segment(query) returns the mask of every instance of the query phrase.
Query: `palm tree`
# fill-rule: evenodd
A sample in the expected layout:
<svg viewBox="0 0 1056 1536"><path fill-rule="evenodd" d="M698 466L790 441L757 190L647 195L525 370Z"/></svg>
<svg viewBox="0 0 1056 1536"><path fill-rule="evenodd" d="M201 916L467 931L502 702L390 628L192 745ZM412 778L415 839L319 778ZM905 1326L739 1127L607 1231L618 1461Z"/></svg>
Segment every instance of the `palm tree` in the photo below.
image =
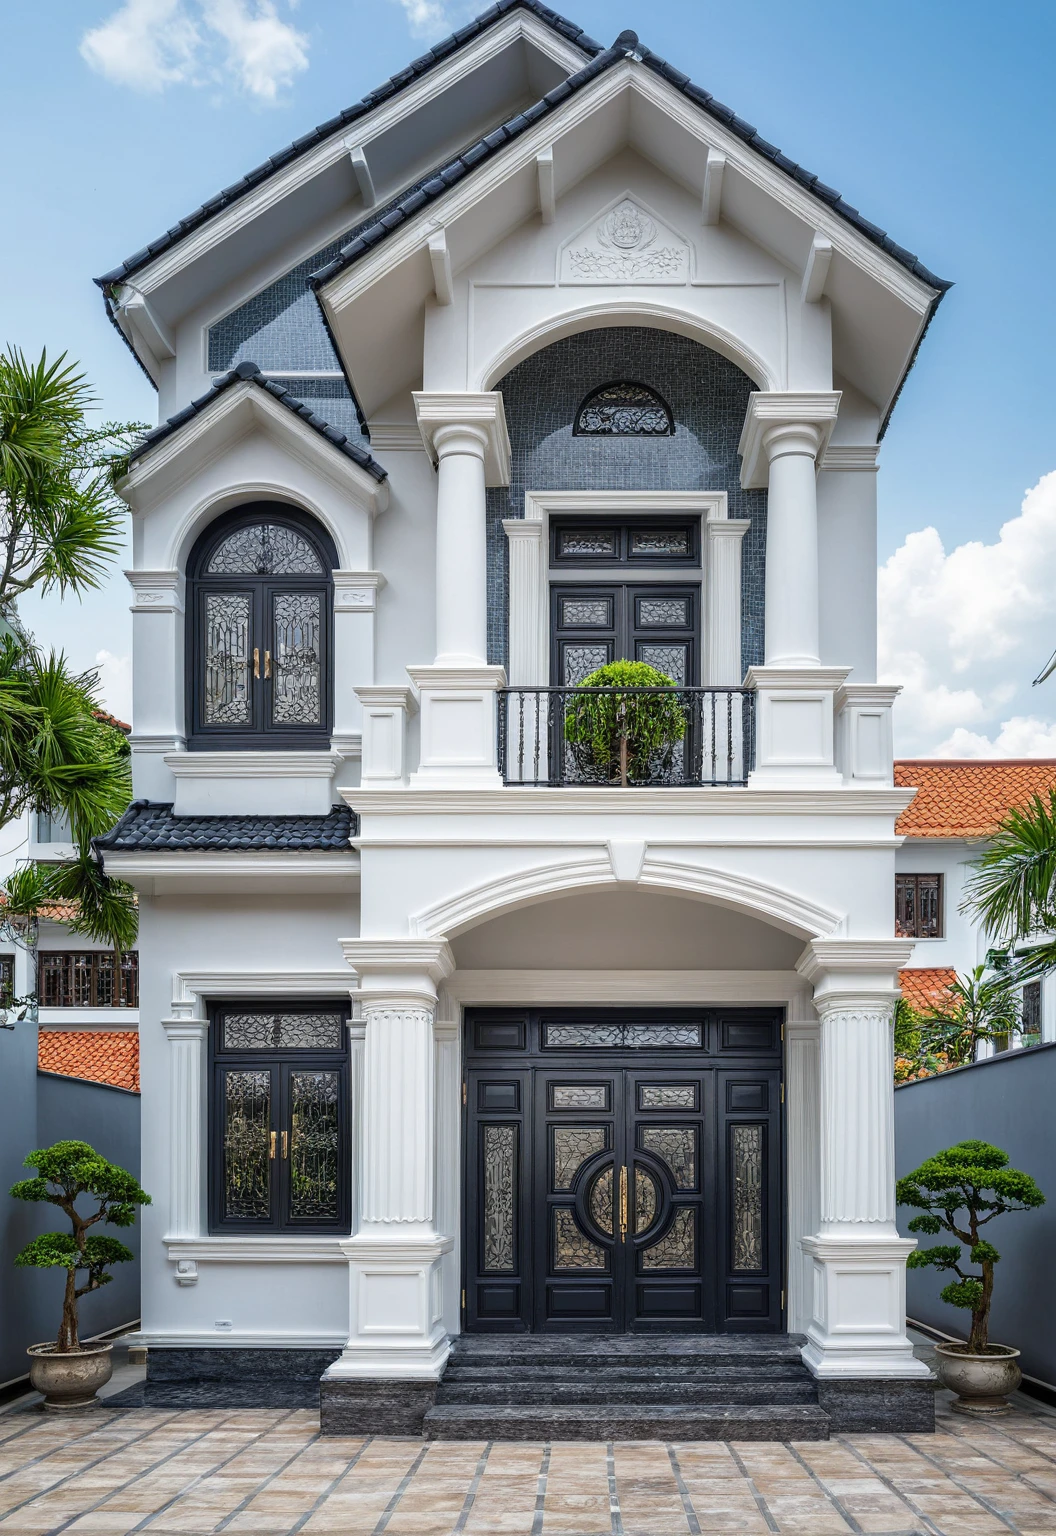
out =
<svg viewBox="0 0 1056 1536"><path fill-rule="evenodd" d="M919 1032L919 1052L922 1058L930 1058L950 1067L968 1064L975 1060L978 1044L1005 1039L1019 1028L1020 1000L1015 978L1007 971L987 973L987 965L978 965L963 978L958 977L948 986L946 999L917 1015L915 1023Z"/></svg>
<svg viewBox="0 0 1056 1536"><path fill-rule="evenodd" d="M962 910L975 914L999 943L1010 948L1031 941L1025 952L1018 953L1014 979L1019 983L1041 975L1056 967L1056 885L1056 789L1050 789L1047 800L1037 793L1025 805L1008 812L977 861L965 888Z"/></svg>

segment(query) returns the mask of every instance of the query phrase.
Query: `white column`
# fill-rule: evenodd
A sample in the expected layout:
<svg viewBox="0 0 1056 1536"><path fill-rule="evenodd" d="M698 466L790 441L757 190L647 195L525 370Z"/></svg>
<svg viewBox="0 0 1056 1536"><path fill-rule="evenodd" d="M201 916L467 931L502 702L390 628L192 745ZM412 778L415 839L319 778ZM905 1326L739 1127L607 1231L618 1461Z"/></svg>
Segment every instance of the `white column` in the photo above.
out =
<svg viewBox="0 0 1056 1536"><path fill-rule="evenodd" d="M913 945L889 940L814 940L797 967L814 986L814 1006L820 1017L820 1204L818 1229L801 1244L814 1263L812 1314L803 1355L817 1377L920 1377L928 1371L915 1357L905 1332L905 1263L916 1242L899 1237L895 1223L894 1100L892 1014L898 998L897 971L908 961Z"/></svg>
<svg viewBox="0 0 1056 1536"><path fill-rule="evenodd" d="M437 982L453 968L447 944L431 941L349 939L342 942L346 957L360 976L359 1013L363 1028L361 1095L355 1109L358 1125L357 1223L352 1236L342 1243L350 1267L350 1336L341 1357L327 1372L327 1378L437 1379L450 1349L444 1315L442 1260L453 1249L454 1235L436 1230L436 1112L437 1056L434 1029Z"/></svg>
<svg viewBox="0 0 1056 1536"><path fill-rule="evenodd" d="M707 639L706 650L706 682L717 687L738 687L742 679L742 588L741 575L743 538L751 524L749 519L732 519L726 516L725 498L720 512L709 513L704 526L706 542L705 561Z"/></svg>
<svg viewBox="0 0 1056 1536"><path fill-rule="evenodd" d="M742 459L741 482L745 488L768 487L765 601L765 666L799 668L819 665L817 462L835 423L840 397L839 392L812 393L755 393L751 397L739 448Z"/></svg>
<svg viewBox="0 0 1056 1536"><path fill-rule="evenodd" d="M377 593L385 584L385 576L373 571L334 570L333 574L334 588L334 717L332 743L334 749L351 756L361 748L362 712L357 691L359 687L372 685L375 678L375 634Z"/></svg>
<svg viewBox="0 0 1056 1536"><path fill-rule="evenodd" d="M169 1044L169 1158L170 1184L167 1238L198 1238L202 1233L202 1186L205 1082L204 1059L208 1028L208 1020L176 1016L162 1022Z"/></svg>

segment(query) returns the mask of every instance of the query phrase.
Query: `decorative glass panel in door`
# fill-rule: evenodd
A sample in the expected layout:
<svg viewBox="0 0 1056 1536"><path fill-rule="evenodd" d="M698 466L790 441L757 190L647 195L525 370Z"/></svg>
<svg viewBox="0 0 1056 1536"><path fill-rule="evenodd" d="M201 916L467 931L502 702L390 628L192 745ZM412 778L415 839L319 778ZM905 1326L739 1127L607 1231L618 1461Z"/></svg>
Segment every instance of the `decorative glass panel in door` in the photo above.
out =
<svg viewBox="0 0 1056 1536"><path fill-rule="evenodd" d="M331 647L332 574L337 554L322 527L298 512L270 503L258 503L222 517L207 528L192 552L188 566L189 613L187 658L189 741L190 748L328 747L332 712Z"/></svg>
<svg viewBox="0 0 1056 1536"><path fill-rule="evenodd" d="M256 1224L270 1223L272 1213L272 1174L271 1137L273 1088L271 1071L264 1069L226 1070L221 1076L221 1091L218 1105L221 1117L220 1140L222 1161L221 1174L221 1207L225 1220Z"/></svg>

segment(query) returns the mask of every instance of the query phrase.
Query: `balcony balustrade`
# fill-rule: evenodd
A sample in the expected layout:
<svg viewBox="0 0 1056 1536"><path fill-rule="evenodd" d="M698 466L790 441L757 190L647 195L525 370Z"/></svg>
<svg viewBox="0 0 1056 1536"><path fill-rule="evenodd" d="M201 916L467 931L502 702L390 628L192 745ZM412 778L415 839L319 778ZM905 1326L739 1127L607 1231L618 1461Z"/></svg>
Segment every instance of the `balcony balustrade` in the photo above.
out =
<svg viewBox="0 0 1056 1536"><path fill-rule="evenodd" d="M754 758L754 693L747 688L632 687L570 687L505 688L499 691L497 720L499 769L505 784L560 787L744 786Z"/></svg>

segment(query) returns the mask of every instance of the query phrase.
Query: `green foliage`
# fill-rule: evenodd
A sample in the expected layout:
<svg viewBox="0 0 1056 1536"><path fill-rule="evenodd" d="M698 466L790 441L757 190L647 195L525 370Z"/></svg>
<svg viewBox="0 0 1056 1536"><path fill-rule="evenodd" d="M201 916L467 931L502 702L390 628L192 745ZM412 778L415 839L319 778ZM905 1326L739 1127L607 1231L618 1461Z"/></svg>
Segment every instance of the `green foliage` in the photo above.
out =
<svg viewBox="0 0 1056 1536"><path fill-rule="evenodd" d="M978 965L964 977L959 977L949 985L947 1002L918 1015L921 1053L936 1056L942 1055L950 1065L965 1065L975 1060L978 1046L983 1041L1003 1040L1018 1029L1021 1010L1021 999L1016 977L1007 971L987 971L986 965Z"/></svg>
<svg viewBox="0 0 1056 1536"><path fill-rule="evenodd" d="M1037 793L1024 805L1008 812L976 861L960 908L981 919L987 930L1007 946L1056 929L1056 789L1051 789L1046 799ZM1014 971L1018 983L1042 975L1056 966L1056 940L1049 937L1018 958Z"/></svg>
<svg viewBox="0 0 1056 1536"><path fill-rule="evenodd" d="M624 762L620 746L626 742L626 782L633 783L647 782L685 735L686 721L672 678L642 662L620 661L608 664L588 675L567 698L564 720L564 737L587 767L608 783L622 783ZM588 689L614 690L596 693L582 692ZM662 692L641 692L637 690L666 690Z"/></svg>
<svg viewBox="0 0 1056 1536"><path fill-rule="evenodd" d="M28 1154L23 1165L36 1170L36 1176L16 1183L11 1190L12 1197L26 1201L51 1203L59 1207L71 1222L71 1233L47 1233L32 1239L13 1261L21 1267L64 1268L67 1276L62 1321L56 1347L60 1353L79 1348L77 1305L79 1298L113 1279L106 1271L115 1264L133 1260L134 1254L116 1238L100 1234L88 1234L88 1228L101 1221L122 1228L134 1225L138 1206L152 1203L132 1174L105 1159L84 1141L66 1140ZM86 1216L77 1208L77 1200L84 1195L96 1200L96 1211ZM78 1273L88 1277L80 1288L75 1284Z"/></svg>
<svg viewBox="0 0 1056 1536"><path fill-rule="evenodd" d="M126 513L113 488L125 465L138 424L105 423L91 428L85 416L95 401L83 375L62 356L50 363L45 352L32 363L16 348L0 354L0 564L0 612L7 610L21 593L31 588L77 594L100 584L108 564L121 550Z"/></svg>
<svg viewBox="0 0 1056 1536"><path fill-rule="evenodd" d="M922 1212L909 1222L910 1231L932 1234L946 1230L962 1245L944 1244L914 1252L908 1258L907 1267L952 1270L960 1277L940 1291L942 1300L973 1313L968 1348L975 1353L986 1353L994 1267L1001 1257L994 1244L979 1236L979 1227L1008 1212L1033 1209L1045 1203L1045 1198L1031 1176L1011 1167L1006 1152L980 1140L967 1140L934 1155L896 1185L897 1202ZM979 1265L981 1274L969 1274L962 1268L964 1247L969 1248L968 1262Z"/></svg>

